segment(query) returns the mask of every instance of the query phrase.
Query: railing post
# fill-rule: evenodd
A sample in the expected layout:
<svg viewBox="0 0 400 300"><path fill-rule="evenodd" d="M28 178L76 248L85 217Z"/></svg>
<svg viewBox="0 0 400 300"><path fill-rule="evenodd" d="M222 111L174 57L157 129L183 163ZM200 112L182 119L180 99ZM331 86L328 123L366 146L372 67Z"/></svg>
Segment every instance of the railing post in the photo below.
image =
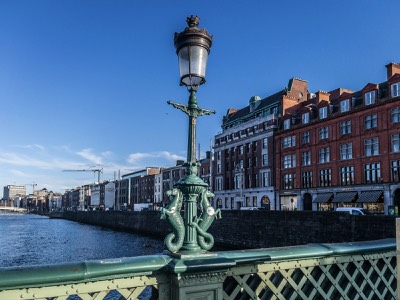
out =
<svg viewBox="0 0 400 300"><path fill-rule="evenodd" d="M226 277L226 272L220 271L222 272L208 272L193 274L186 274L182 275L178 274L172 278L171 286L172 290L171 295L172 295L171 299L182 300L196 300L200 299L215 300L223 300L223 283Z"/></svg>
<svg viewBox="0 0 400 300"><path fill-rule="evenodd" d="M235 261L214 253L209 253L207 254L183 255L175 254L175 259L168 265L170 269L171 297L170 299L179 300L196 300L200 299L215 300L223 300L223 284L227 276L228 269L236 265Z"/></svg>

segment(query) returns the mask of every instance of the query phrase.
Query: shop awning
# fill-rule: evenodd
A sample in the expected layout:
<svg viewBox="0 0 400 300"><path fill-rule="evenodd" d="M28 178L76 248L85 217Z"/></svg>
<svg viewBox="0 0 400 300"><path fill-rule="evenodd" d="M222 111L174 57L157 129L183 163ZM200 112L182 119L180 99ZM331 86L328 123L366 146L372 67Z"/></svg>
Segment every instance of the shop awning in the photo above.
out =
<svg viewBox="0 0 400 300"><path fill-rule="evenodd" d="M317 196L313 201L313 203L326 203L330 200L333 195L333 193L320 193L322 194L317 194Z"/></svg>
<svg viewBox="0 0 400 300"><path fill-rule="evenodd" d="M383 192L381 191L368 191L366 192L362 192L361 195L357 201L359 203L369 203L378 202L379 198L381 197Z"/></svg>
<svg viewBox="0 0 400 300"><path fill-rule="evenodd" d="M340 192L342 193L337 193L334 198L332 202L335 203L347 203L352 202L355 198L357 194L357 192Z"/></svg>

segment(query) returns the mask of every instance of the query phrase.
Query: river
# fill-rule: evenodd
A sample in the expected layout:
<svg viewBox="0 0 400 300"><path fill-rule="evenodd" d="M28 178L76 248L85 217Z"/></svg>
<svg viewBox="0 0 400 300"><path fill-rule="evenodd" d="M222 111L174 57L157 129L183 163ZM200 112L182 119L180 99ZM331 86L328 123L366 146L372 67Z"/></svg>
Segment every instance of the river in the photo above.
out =
<svg viewBox="0 0 400 300"><path fill-rule="evenodd" d="M127 232L120 232L95 226L78 223L62 219L51 219L47 217L27 214L0 214L0 267L8 267L50 264L88 260L136 256L160 253L164 250L163 241L159 239Z"/></svg>

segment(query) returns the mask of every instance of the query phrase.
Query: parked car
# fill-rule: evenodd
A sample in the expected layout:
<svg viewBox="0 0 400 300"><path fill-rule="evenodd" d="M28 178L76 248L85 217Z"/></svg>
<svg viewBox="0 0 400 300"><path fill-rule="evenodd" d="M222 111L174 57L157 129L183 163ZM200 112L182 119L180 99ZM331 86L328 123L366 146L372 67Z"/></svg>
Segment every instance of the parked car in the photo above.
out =
<svg viewBox="0 0 400 300"><path fill-rule="evenodd" d="M336 209L336 212L341 212L348 213L354 215L367 215L371 214L368 210L363 208L357 207L340 207Z"/></svg>
<svg viewBox="0 0 400 300"><path fill-rule="evenodd" d="M256 207L241 207L240 210L258 210L258 208Z"/></svg>

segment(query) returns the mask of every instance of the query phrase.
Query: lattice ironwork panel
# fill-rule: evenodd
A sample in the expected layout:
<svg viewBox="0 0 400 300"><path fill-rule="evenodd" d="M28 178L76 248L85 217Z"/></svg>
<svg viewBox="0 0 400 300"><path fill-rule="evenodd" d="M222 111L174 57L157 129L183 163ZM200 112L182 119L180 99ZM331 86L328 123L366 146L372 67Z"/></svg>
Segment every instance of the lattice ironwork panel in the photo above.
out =
<svg viewBox="0 0 400 300"><path fill-rule="evenodd" d="M41 287L0 291L0 299L35 299L58 300L134 300L138 299L143 300L163 299L169 295L168 280L165 276L152 277L142 276L110 280L105 280L94 282L89 282L76 284ZM162 295L163 296L159 297L159 288Z"/></svg>
<svg viewBox="0 0 400 300"><path fill-rule="evenodd" d="M397 280L395 251L390 253L359 256L353 256L300 260L284 262L270 263L248 267L232 268L224 283L223 299L236 299L240 300L251 299L280 299L284 300L293 299L346 299L350 300L365 299L371 300L378 299L396 299Z"/></svg>

